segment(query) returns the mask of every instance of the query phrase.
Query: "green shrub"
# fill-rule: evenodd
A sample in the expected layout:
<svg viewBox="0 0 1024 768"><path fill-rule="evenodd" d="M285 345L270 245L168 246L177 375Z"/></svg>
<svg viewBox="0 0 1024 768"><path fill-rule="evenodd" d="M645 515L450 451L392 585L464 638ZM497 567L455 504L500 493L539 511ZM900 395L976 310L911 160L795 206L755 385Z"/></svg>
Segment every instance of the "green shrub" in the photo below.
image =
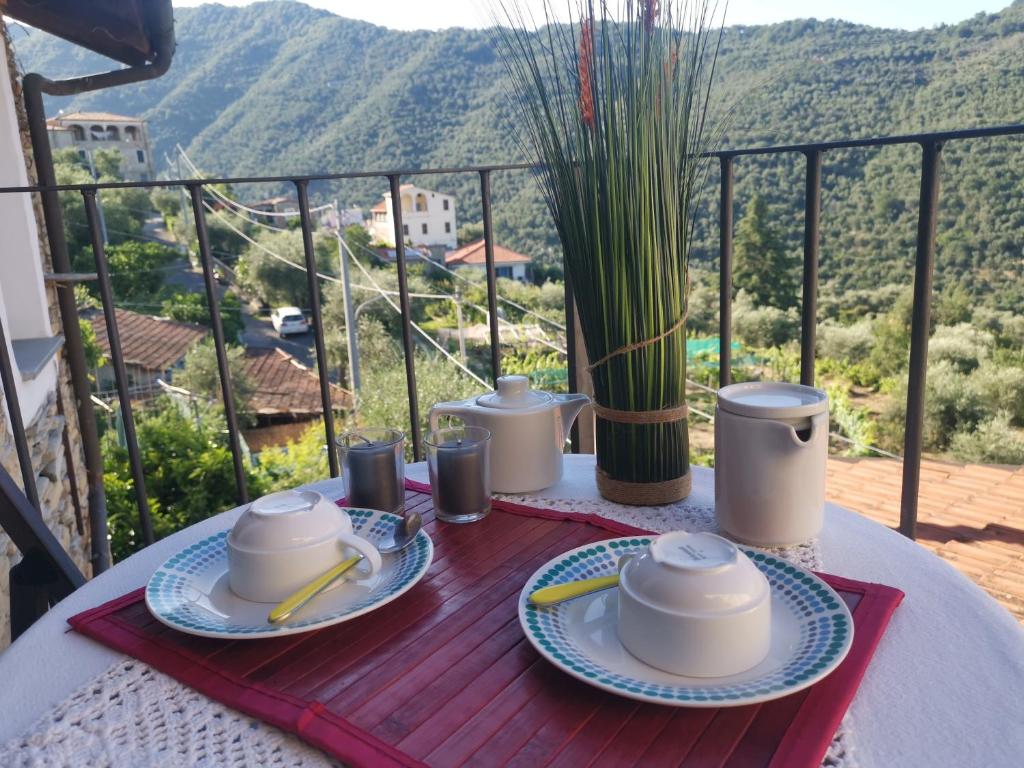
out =
<svg viewBox="0 0 1024 768"><path fill-rule="evenodd" d="M839 433L854 442L844 444L843 456L864 456L875 455L867 447L876 445L878 438L876 424L867 408L859 408L852 405L847 391L841 387L832 386L827 388L829 399L830 427L832 431Z"/></svg>
<svg viewBox="0 0 1024 768"><path fill-rule="evenodd" d="M981 362L989 357L995 342L994 337L989 333L964 323L954 326L939 326L929 342L929 362L949 361L961 373L968 373L978 368Z"/></svg>
<svg viewBox="0 0 1024 768"><path fill-rule="evenodd" d="M234 506L237 502L232 455L227 445L224 421L213 409L202 409L188 415L178 403L162 398L136 414L136 425L146 487L155 534L160 538ZM133 483L126 449L119 444L116 429L103 435L104 485L107 490L108 528L114 560L122 559L142 547ZM249 496L255 498L264 492L262 479L249 470L247 477Z"/></svg>
<svg viewBox="0 0 1024 768"><path fill-rule="evenodd" d="M866 360L874 346L875 340L871 321L864 320L852 325L841 325L829 319L818 325L816 340L816 351L819 356L855 364Z"/></svg>
<svg viewBox="0 0 1024 768"><path fill-rule="evenodd" d="M796 309L783 310L770 306L754 306L752 299L745 291L740 291L734 302L733 311L733 325L736 335L748 346L763 348L781 346L787 342L796 339L799 332L800 318Z"/></svg>
<svg viewBox="0 0 1024 768"><path fill-rule="evenodd" d="M286 445L265 448L259 453L257 473L265 487L265 492L285 490L304 484L320 481L329 477L329 465L327 456L324 427L321 422L316 422L306 429L298 440L288 441Z"/></svg>
<svg viewBox="0 0 1024 768"><path fill-rule="evenodd" d="M958 458L966 461L1017 465L1024 464L1024 438L1019 430L1015 430L1010 424L1010 415L1002 412L979 423L973 431L960 433L953 438L951 448Z"/></svg>
<svg viewBox="0 0 1024 768"><path fill-rule="evenodd" d="M971 431L985 415L985 403L971 384L969 377L965 376L956 365L948 360L940 360L931 364L928 370L926 390L924 436L925 445L935 449L945 449L958 432ZM905 403L905 392L898 395L900 402Z"/></svg>
<svg viewBox="0 0 1024 768"><path fill-rule="evenodd" d="M1018 425L1024 424L1024 368L1009 366L998 366L985 361L970 375L970 386L977 392L987 411L992 412L998 411L1005 412L1010 420Z"/></svg>

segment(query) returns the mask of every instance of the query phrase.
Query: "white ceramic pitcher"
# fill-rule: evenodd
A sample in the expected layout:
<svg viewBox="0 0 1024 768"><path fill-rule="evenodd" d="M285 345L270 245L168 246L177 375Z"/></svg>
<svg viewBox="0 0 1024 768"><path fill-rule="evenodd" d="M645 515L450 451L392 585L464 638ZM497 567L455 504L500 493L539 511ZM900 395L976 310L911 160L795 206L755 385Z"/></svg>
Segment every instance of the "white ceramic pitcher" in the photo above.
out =
<svg viewBox="0 0 1024 768"><path fill-rule="evenodd" d="M454 416L468 425L483 427L491 432L490 469L492 491L499 493L527 493L551 486L561 478L563 448L568 432L581 409L591 401L585 394L556 395L530 389L527 376L511 375L499 377L497 391L460 401L438 403L429 411L430 430L436 430L441 416Z"/></svg>
<svg viewBox="0 0 1024 768"><path fill-rule="evenodd" d="M781 546L801 543L819 535L823 522L829 415L827 393L809 386L769 382L745 382L724 387L719 392L715 421L715 489L716 519L721 529L735 539L758 546Z"/></svg>

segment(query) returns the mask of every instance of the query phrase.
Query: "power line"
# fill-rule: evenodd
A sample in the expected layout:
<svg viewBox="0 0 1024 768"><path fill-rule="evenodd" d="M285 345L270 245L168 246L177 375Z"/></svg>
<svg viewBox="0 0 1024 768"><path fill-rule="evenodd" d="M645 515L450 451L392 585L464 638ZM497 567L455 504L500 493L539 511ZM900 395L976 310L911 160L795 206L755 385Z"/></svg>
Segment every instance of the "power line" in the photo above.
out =
<svg viewBox="0 0 1024 768"><path fill-rule="evenodd" d="M273 211L263 211L249 207L235 200L220 192L212 187L205 187L212 195L219 198L229 205L260 216L281 217L295 217L301 215L299 210L281 212ZM180 144L176 144L176 148L194 174L198 176L202 175L198 168L190 159ZM311 213L329 209L333 207L330 203L309 209Z"/></svg>
<svg viewBox="0 0 1024 768"><path fill-rule="evenodd" d="M476 381L484 386L489 388L489 384L465 366L410 318L408 323L417 331L431 344L436 348L450 361ZM390 296L377 286L376 282L368 271L354 255L351 250L340 235L336 235L340 247L344 249L366 278L377 287L384 299L395 312L401 315L401 310L394 302Z"/></svg>
<svg viewBox="0 0 1024 768"><path fill-rule="evenodd" d="M336 234L340 245L349 255L371 283L373 288L356 284L352 286L365 290L378 293L397 313L402 313L390 296L398 295L398 292L388 291L380 287L370 274L356 258L339 234ZM303 272L307 272L307 268L283 257L244 234L227 221L210 205L204 201L204 206L222 220L229 227L249 242L275 259ZM410 318L410 325L452 362L471 377L483 385L488 386L486 382L459 361ZM410 294L410 297L427 298L454 298L449 296L425 294ZM340 279L315 271L316 276L331 282L340 283Z"/></svg>
<svg viewBox="0 0 1024 768"><path fill-rule="evenodd" d="M558 323L503 296L497 295L497 299L502 302L514 307L525 313L536 317L540 320L553 326L565 332L566 326ZM452 270L437 262L430 260L430 264L434 267L439 269L466 283L477 287L477 282ZM360 249L371 255L375 255L371 250L360 244L357 244Z"/></svg>
<svg viewBox="0 0 1024 768"><path fill-rule="evenodd" d="M183 244L143 235L116 230L107 229L109 233L119 235L123 237L144 242L152 242L164 245L169 248L183 247ZM211 248L211 253L222 257L235 259L240 258L239 254ZM70 222L71 226L88 229L88 224L79 222ZM113 243L114 247L119 244Z"/></svg>

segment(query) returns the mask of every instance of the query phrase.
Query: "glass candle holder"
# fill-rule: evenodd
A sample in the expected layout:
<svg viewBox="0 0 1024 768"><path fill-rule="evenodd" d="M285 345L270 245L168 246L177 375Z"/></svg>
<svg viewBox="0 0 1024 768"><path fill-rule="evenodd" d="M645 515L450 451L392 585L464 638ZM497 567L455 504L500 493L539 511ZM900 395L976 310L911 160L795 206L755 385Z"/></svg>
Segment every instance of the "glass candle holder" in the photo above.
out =
<svg viewBox="0 0 1024 768"><path fill-rule="evenodd" d="M429 474L436 518L446 522L465 523L480 520L491 511L491 489L489 460L490 432L484 428L471 426L460 426L431 431L424 440L427 456Z"/></svg>
<svg viewBox="0 0 1024 768"><path fill-rule="evenodd" d="M348 507L365 508L400 514L404 506L405 493L404 488L405 461L404 456L404 433L398 430L385 428L366 428L344 433L337 440Z"/></svg>

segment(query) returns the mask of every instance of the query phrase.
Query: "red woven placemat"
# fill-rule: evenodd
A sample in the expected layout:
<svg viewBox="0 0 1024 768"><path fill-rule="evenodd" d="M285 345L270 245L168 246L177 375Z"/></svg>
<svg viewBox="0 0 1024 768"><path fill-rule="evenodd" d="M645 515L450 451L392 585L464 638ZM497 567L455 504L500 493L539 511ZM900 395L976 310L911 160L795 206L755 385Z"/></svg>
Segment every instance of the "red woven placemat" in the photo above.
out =
<svg viewBox="0 0 1024 768"><path fill-rule="evenodd" d="M809 689L766 704L716 710L675 708L635 702L587 686L542 660L524 637L517 618L517 596L528 577L549 559L572 547L640 530L588 515L570 514L497 502L490 517L469 526L448 525L433 520L430 494L410 489L406 503L422 512L435 546L435 558L425 578L402 598L349 622L297 636L258 640L227 641L189 636L164 627L147 612L140 589L69 619L76 631L146 663L215 700L286 730L352 766L544 765L807 766L818 766L847 708L902 593L893 588L824 575L852 609L855 626L853 649L835 672Z"/></svg>

